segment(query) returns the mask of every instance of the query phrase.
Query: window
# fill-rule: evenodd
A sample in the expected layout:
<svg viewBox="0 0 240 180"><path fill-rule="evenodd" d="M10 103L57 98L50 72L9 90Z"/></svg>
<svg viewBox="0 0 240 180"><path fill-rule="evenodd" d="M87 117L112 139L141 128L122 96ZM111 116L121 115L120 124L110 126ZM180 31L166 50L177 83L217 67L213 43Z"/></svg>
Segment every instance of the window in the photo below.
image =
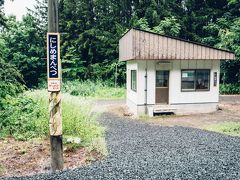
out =
<svg viewBox="0 0 240 180"><path fill-rule="evenodd" d="M137 91L137 79L136 81L137 74L136 70L131 70L131 88L133 91Z"/></svg>
<svg viewBox="0 0 240 180"><path fill-rule="evenodd" d="M169 71L156 71L156 87L168 87L168 82L169 84L168 80L169 82Z"/></svg>
<svg viewBox="0 0 240 180"><path fill-rule="evenodd" d="M210 75L210 71L208 70L196 70L196 90L209 90Z"/></svg>
<svg viewBox="0 0 240 180"><path fill-rule="evenodd" d="M195 90L195 71L193 70L185 70L183 71L182 72L182 86L181 84L182 90Z"/></svg>
<svg viewBox="0 0 240 180"><path fill-rule="evenodd" d="M210 80L210 70L182 70L182 78L181 87L182 91L206 91L210 89L210 84L209 86Z"/></svg>

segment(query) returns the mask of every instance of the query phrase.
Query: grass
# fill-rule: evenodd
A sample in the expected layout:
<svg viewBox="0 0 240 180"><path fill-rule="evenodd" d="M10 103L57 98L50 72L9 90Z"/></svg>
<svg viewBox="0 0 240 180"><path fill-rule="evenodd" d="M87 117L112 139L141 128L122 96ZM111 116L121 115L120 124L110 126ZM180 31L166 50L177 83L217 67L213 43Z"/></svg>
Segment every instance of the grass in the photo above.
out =
<svg viewBox="0 0 240 180"><path fill-rule="evenodd" d="M238 122L223 122L225 123L221 123L213 125L212 125L206 128L206 130L222 133L233 136L240 136L240 123Z"/></svg>
<svg viewBox="0 0 240 180"><path fill-rule="evenodd" d="M27 140L35 138L47 138L49 135L49 123L48 100L48 92L45 90L37 90L33 91L28 91L16 98L9 99L5 109L2 111L0 111L0 138L11 136L19 140ZM94 145L96 149L104 152L106 147L102 142L98 144L95 143L96 139L101 139L101 141L104 141L104 128L100 126L96 119L98 115L92 112L92 102L83 98L70 95L71 94L63 93L62 96L62 109L63 131L63 137L69 137L80 138L81 142L81 146L89 147Z"/></svg>
<svg viewBox="0 0 240 180"><path fill-rule="evenodd" d="M72 95L76 96L87 97L91 99L121 99L125 98L125 93L126 91L124 87L114 87L110 86L106 83L98 81L97 82L89 81L82 82L78 81L68 81L64 83L63 84L63 92L66 92L71 94Z"/></svg>

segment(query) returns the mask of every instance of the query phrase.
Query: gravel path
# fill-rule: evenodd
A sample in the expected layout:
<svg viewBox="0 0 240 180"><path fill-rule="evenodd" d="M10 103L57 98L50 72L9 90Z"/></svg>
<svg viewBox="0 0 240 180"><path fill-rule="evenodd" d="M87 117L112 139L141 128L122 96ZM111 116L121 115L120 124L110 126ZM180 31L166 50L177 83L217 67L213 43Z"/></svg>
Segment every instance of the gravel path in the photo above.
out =
<svg viewBox="0 0 240 180"><path fill-rule="evenodd" d="M54 174L45 174L21 179L91 179L95 180L102 179L189 179L201 179L205 180L214 179L240 179L240 138L236 138L215 133L203 131L198 129L178 127L164 127L146 124L131 120L120 118L108 113L104 113L101 117L101 123L107 127L107 138L109 153L107 159L95 163L90 166Z"/></svg>

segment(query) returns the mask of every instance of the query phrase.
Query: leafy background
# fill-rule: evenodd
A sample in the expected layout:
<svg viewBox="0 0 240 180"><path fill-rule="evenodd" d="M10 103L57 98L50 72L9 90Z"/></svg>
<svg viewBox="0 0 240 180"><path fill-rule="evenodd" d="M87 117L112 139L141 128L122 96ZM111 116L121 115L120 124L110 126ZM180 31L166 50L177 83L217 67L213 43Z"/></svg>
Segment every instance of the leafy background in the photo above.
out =
<svg viewBox="0 0 240 180"><path fill-rule="evenodd" d="M122 1L112 0L59 0L59 22L61 37L61 54L63 70L63 78L66 80L93 80L108 81L108 84L114 84L116 75L119 86L125 83L125 64L118 62L118 42L123 33L132 27L136 27L160 33L174 36L206 44L235 52L237 59L236 61L224 61L221 65L221 83L230 84L238 83L240 79L240 75L239 71L240 67L240 2L237 0L143 0L126 0ZM20 21L16 21L16 17L5 17L1 12L2 26L0 34L1 57L5 63L11 63L22 75L27 87L37 87L39 83L46 80L46 43L47 21L47 0L38 0L34 10L29 10L27 15ZM3 4L3 0L1 0L0 4Z"/></svg>

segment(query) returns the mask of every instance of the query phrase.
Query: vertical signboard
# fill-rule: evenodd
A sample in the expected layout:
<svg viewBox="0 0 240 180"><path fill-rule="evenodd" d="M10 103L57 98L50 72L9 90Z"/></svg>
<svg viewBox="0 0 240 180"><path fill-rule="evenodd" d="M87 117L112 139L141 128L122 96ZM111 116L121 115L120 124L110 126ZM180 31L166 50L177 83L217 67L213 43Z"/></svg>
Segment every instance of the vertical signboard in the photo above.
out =
<svg viewBox="0 0 240 180"><path fill-rule="evenodd" d="M47 65L48 83L48 91L51 92L56 92L60 91L61 87L61 72L60 53L60 37L59 33L48 33L47 36Z"/></svg>
<svg viewBox="0 0 240 180"><path fill-rule="evenodd" d="M217 86L217 72L214 72L214 86Z"/></svg>

